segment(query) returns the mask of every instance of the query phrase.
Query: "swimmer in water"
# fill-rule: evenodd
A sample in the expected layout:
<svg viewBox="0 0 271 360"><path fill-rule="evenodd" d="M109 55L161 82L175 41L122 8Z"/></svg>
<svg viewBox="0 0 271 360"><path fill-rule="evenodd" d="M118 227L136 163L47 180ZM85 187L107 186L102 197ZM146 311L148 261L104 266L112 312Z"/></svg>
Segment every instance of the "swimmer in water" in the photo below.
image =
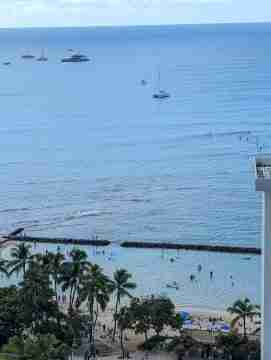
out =
<svg viewBox="0 0 271 360"><path fill-rule="evenodd" d="M195 279L195 275L191 274L190 277L190 281L194 281Z"/></svg>

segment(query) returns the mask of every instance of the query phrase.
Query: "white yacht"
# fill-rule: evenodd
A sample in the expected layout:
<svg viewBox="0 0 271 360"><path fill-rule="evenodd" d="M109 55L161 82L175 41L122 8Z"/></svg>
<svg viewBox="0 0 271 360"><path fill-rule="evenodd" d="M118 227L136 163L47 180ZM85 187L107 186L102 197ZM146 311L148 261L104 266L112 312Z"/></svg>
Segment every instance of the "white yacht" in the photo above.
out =
<svg viewBox="0 0 271 360"><path fill-rule="evenodd" d="M66 63L70 63L70 62L74 63L83 62L87 62L91 60L85 55L78 54L74 54L69 57L63 58L61 61L61 62Z"/></svg>

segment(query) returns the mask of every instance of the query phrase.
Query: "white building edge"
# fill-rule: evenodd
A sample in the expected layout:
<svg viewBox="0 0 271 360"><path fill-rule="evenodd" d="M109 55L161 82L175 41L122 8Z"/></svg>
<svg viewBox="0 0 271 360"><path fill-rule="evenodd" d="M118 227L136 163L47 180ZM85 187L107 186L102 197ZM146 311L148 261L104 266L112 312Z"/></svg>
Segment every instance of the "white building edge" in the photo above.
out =
<svg viewBox="0 0 271 360"><path fill-rule="evenodd" d="M262 316L261 347L262 351L261 360L271 360L271 154L262 154L260 155L256 155L255 164L256 182L255 180L256 190L263 192L263 225L262 248L262 303L261 308Z"/></svg>

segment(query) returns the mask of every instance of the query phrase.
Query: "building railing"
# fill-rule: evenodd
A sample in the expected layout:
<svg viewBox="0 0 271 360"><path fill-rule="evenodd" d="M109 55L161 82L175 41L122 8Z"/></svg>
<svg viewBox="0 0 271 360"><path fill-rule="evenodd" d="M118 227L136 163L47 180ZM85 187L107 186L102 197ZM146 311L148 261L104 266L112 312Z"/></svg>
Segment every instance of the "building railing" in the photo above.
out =
<svg viewBox="0 0 271 360"><path fill-rule="evenodd" d="M271 165L257 165L256 168L256 173L258 178L270 178L271 180Z"/></svg>

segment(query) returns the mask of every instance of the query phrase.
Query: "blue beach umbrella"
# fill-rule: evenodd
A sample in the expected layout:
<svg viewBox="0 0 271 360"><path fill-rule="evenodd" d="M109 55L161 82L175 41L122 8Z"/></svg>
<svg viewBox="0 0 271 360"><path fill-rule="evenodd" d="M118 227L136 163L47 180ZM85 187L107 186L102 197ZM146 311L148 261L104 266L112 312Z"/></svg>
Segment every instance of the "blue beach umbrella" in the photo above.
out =
<svg viewBox="0 0 271 360"><path fill-rule="evenodd" d="M221 330L224 332L229 332L231 328L230 327L229 325L225 324L221 327Z"/></svg>
<svg viewBox="0 0 271 360"><path fill-rule="evenodd" d="M180 313L179 313L183 320L185 321L189 319L190 318L190 314L189 313L184 311L180 311Z"/></svg>

